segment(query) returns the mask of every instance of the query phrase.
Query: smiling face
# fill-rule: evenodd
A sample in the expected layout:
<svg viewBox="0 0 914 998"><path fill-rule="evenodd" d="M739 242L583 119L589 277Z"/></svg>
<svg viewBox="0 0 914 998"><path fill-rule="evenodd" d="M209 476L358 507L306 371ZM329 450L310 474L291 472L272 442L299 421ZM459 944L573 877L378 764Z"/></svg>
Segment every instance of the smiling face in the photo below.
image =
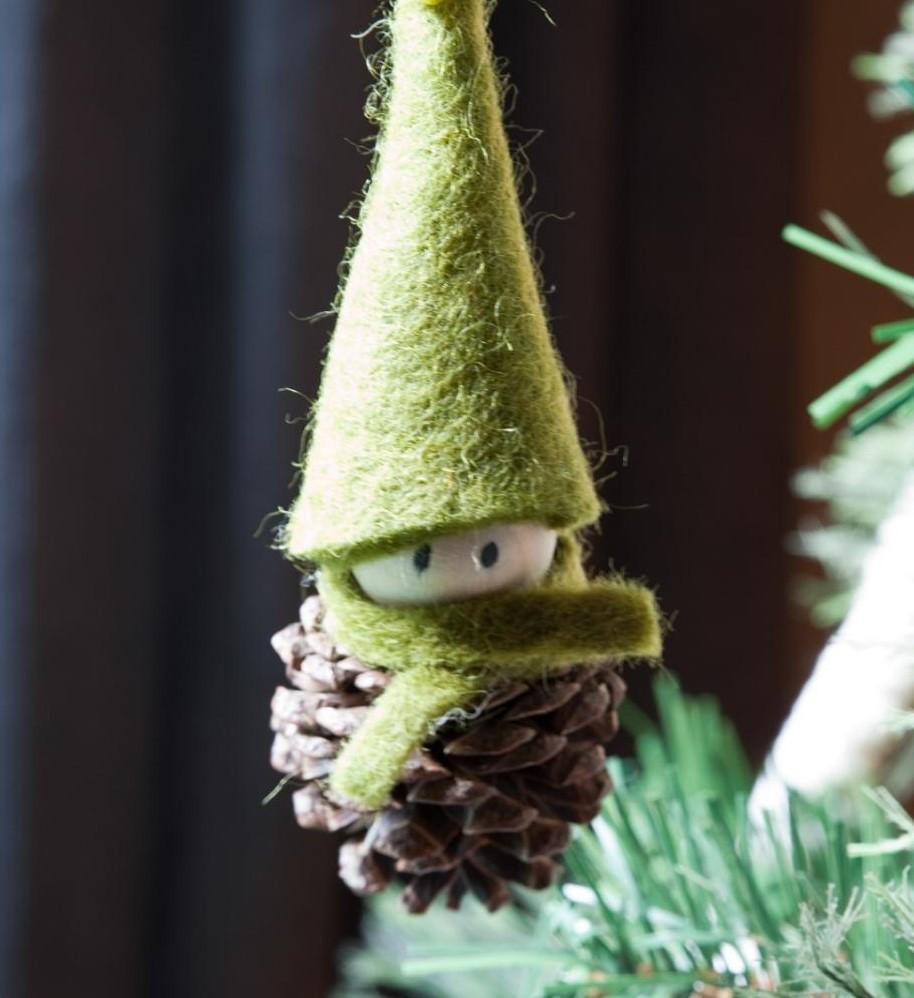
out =
<svg viewBox="0 0 914 998"><path fill-rule="evenodd" d="M552 565L557 543L557 533L535 523L508 523L438 537L391 554L364 561L353 566L353 575L366 596L377 604L393 606L416 606L459 601L485 595L533 587L544 578Z"/></svg>

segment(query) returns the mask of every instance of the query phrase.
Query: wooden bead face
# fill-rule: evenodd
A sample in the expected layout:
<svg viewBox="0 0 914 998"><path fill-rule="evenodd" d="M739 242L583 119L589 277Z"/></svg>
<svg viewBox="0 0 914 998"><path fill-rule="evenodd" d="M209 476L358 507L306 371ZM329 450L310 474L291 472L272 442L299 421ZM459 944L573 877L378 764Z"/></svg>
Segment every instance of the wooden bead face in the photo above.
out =
<svg viewBox="0 0 914 998"><path fill-rule="evenodd" d="M533 586L545 576L552 564L557 540L556 532L534 522L493 525L458 534L436 537L391 554L366 561L353 567L353 575L365 594L376 603L390 605L420 605L469 599L477 596Z"/></svg>

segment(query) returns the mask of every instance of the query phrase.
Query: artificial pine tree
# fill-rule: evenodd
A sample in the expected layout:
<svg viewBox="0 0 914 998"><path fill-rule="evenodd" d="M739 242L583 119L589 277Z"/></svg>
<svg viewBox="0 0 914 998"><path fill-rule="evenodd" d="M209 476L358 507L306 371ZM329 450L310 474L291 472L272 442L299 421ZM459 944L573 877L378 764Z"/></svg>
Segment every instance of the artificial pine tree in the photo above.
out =
<svg viewBox="0 0 914 998"><path fill-rule="evenodd" d="M856 789L847 796L811 800L792 794L783 814L756 815L746 803L753 775L734 731L711 698L683 696L669 676L661 675L654 684L660 721L656 725L627 702L622 709L623 723L635 737L636 759L609 759L615 786L590 829L578 833L565 858L566 871L561 888L523 896L523 903L491 915L470 901L457 916L436 906L421 921L407 917L395 899L384 894L369 901L361 947L344 953L344 979L336 998L374 998L382 993L414 998L843 998L909 998L914 991L914 888L909 878L914 822L886 793Z"/></svg>

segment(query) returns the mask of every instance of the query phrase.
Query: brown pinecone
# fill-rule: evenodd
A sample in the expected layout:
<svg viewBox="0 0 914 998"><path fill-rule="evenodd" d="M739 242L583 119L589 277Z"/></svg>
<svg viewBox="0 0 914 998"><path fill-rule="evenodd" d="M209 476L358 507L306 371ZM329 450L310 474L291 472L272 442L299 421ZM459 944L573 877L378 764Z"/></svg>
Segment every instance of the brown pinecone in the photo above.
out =
<svg viewBox="0 0 914 998"><path fill-rule="evenodd" d="M340 848L340 876L360 896L379 892L394 880L404 884L403 900L411 913L422 913L440 893L456 909L469 889L493 912L510 899L508 881L540 890L553 882L559 869L557 859L570 841L570 824L592 821L611 786L603 749L618 729L617 709L626 687L611 665L573 667L541 681L505 684L489 692L477 707L440 720L434 739L410 759L387 807L370 815L338 806L325 795L324 785L343 742L357 730L391 677L386 671L368 667L339 648L321 625L323 609L318 596L309 596L301 607L301 620L274 635L273 644L295 689L279 687L272 700L274 740L271 760L274 768L305 784L293 794L294 811L301 827L346 832L347 839Z"/></svg>

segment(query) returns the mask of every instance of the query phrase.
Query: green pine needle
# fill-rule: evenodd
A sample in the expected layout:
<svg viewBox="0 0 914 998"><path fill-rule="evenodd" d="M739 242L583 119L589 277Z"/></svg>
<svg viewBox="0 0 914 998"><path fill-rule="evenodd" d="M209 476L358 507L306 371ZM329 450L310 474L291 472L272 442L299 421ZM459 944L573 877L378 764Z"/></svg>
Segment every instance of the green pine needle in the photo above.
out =
<svg viewBox="0 0 914 998"><path fill-rule="evenodd" d="M875 390L883 386L914 363L914 336L908 335L896 341L809 405L808 410L815 426L819 428L829 427ZM903 397L882 415L887 415L899 407L907 399ZM870 425L877 420L871 417Z"/></svg>
<svg viewBox="0 0 914 998"><path fill-rule="evenodd" d="M907 295L914 295L914 277L887 266L871 256L857 252L793 224L785 227L782 234L785 241L860 276L864 277L893 291Z"/></svg>
<svg viewBox="0 0 914 998"><path fill-rule="evenodd" d="M914 364L914 319L905 319L873 327L872 335L877 342L892 341L890 345L811 403L808 408L813 424L820 429L828 428L873 393L900 375ZM823 216L826 223L842 242L837 243L795 225L789 225L782 231L785 241L888 288L909 303L914 292L914 278L885 265L869 251L841 220L829 212ZM909 403L914 402L914 375L886 391L851 417L850 426L852 433L860 434L897 411L904 411Z"/></svg>
<svg viewBox="0 0 914 998"><path fill-rule="evenodd" d="M871 336L874 342L879 343L891 341L896 339L900 336L914 331L914 318L907 318L892 322L880 324L872 327Z"/></svg>
<svg viewBox="0 0 914 998"><path fill-rule="evenodd" d="M870 403L860 409L850 417L849 424L850 431L854 434L858 435L897 411L902 409L914 399L914 374L883 393ZM914 337L905 337L914 343Z"/></svg>

